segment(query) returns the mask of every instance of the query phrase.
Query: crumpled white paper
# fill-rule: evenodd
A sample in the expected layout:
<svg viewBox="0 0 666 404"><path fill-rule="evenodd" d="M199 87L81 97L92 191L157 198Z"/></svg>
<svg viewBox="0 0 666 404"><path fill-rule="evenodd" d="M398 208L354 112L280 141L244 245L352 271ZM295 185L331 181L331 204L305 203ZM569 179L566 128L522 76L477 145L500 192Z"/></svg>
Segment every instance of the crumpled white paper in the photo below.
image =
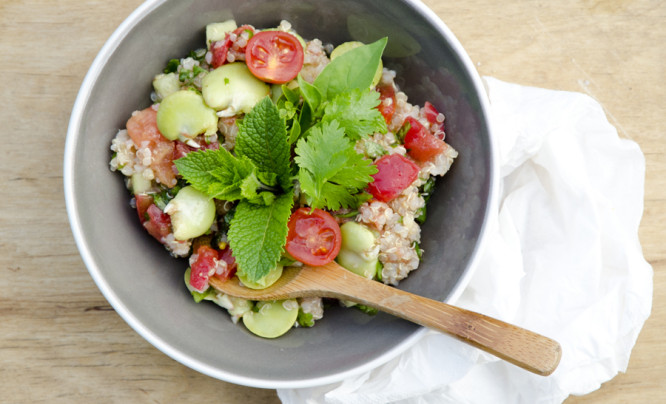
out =
<svg viewBox="0 0 666 404"><path fill-rule="evenodd" d="M627 367L630 354L642 325L650 314L652 299L652 268L643 257L638 238L638 230L643 208L645 161L638 145L629 140L620 139L597 102L583 94L526 87L485 77L499 150L501 171L500 201L481 260L468 286L456 304L518 325L553 338L562 345L563 355L558 369L549 377L537 376L436 332L428 332L415 346L381 367L338 383L313 388L277 390L284 404L309 403L390 403L411 404L436 403L560 403L570 394L579 395L589 393Z"/></svg>

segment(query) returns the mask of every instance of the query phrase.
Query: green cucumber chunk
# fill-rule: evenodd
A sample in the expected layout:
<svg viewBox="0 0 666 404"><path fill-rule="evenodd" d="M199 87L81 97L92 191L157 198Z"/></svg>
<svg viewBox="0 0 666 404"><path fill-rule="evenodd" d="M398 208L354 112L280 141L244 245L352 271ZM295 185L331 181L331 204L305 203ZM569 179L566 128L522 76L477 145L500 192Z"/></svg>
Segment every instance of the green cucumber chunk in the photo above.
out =
<svg viewBox="0 0 666 404"><path fill-rule="evenodd" d="M376 236L369 228L362 224L352 221L344 223L341 227L340 226L342 239L341 248L358 253L363 253L372 250L376 245Z"/></svg>
<svg viewBox="0 0 666 404"><path fill-rule="evenodd" d="M206 43L209 49L211 43L218 41L223 40L228 32L234 31L237 27L236 23L233 19L222 22L207 24L206 29Z"/></svg>
<svg viewBox="0 0 666 404"><path fill-rule="evenodd" d="M218 111L222 111L217 115L227 117L232 116L242 113L248 113L257 103L270 94L270 86L258 79L250 72L245 63L241 62L236 62L223 65L214 70L205 76L202 81L202 94L206 104Z"/></svg>
<svg viewBox="0 0 666 404"><path fill-rule="evenodd" d="M169 95L174 93L180 90L181 83L176 73L171 72L166 74L160 74L155 77L152 84L155 91L159 100L163 100L165 98Z"/></svg>
<svg viewBox="0 0 666 404"><path fill-rule="evenodd" d="M299 306L295 299L288 300L268 301L257 302L255 310L247 312L243 315L243 322L247 329L258 336L266 338L275 338L284 334L292 328L297 319L299 311ZM291 307L288 309L284 306Z"/></svg>
<svg viewBox="0 0 666 404"><path fill-rule="evenodd" d="M133 195L148 193L152 188L152 181L147 179L143 176L143 172L139 172L132 174L130 182L132 190Z"/></svg>
<svg viewBox="0 0 666 404"><path fill-rule="evenodd" d="M283 266L279 264L263 277L258 280L251 280L245 276L245 274L241 272L243 271L237 272L237 276L245 287L252 289L264 289L270 286L274 283L281 277L283 270Z"/></svg>
<svg viewBox="0 0 666 404"><path fill-rule="evenodd" d="M377 236L369 228L356 222L351 221L344 223L341 227L341 235L342 237L341 248L336 260L339 264L348 270L366 278L372 279L375 276L378 259Z"/></svg>
<svg viewBox="0 0 666 404"><path fill-rule="evenodd" d="M361 42L357 41L349 41L351 42L346 42L339 45L332 51L330 55L330 59L332 60L352 49L356 48L360 46L365 45ZM380 62L372 82L371 87L375 87L381 79L383 72L383 64L380 59Z"/></svg>
<svg viewBox="0 0 666 404"><path fill-rule="evenodd" d="M377 258L369 260L364 258L359 253L341 249L336 259L336 260L341 266L350 271L366 278L371 279L375 276L378 259Z"/></svg>
<svg viewBox="0 0 666 404"><path fill-rule="evenodd" d="M209 135L215 134L217 130L218 118L214 110L208 107L201 96L194 91L186 90L181 90L173 93L164 98L159 107L156 118L159 131L166 139L173 140L187 138L193 138L202 133Z"/></svg>
<svg viewBox="0 0 666 404"><path fill-rule="evenodd" d="M174 236L176 240L185 240L197 237L204 234L209 230L215 219L215 205L212 199L191 186L186 186L180 190L176 196L169 202L165 208L164 212L170 215Z"/></svg>

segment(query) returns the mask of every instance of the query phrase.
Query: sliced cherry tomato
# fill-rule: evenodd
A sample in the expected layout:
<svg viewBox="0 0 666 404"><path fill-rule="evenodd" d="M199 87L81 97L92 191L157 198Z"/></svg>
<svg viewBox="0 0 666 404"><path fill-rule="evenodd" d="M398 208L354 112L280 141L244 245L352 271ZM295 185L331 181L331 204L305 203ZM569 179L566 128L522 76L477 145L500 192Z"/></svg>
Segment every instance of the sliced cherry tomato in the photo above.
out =
<svg viewBox="0 0 666 404"><path fill-rule="evenodd" d="M404 145L408 152L409 156L418 161L422 162L427 161L436 155L442 152L446 148L446 144L427 130L419 121L411 117L406 117L405 124L410 124L410 128L406 133L404 141Z"/></svg>
<svg viewBox="0 0 666 404"><path fill-rule="evenodd" d="M422 110L423 110L424 116L432 126L433 124L435 129L443 131L444 129L444 122L439 122L437 119L440 113L430 102L426 101Z"/></svg>
<svg viewBox="0 0 666 404"><path fill-rule="evenodd" d="M156 239L162 243L164 239L171 231L171 221L170 216L158 208L155 204L151 204L146 211L149 219L143 223L144 228Z"/></svg>
<svg viewBox="0 0 666 404"><path fill-rule="evenodd" d="M378 108L380 112L383 116L387 124L390 124L392 118L395 111L395 106L396 102L395 91L394 86L390 84L388 85L384 85L377 88L380 94L380 103Z"/></svg>
<svg viewBox="0 0 666 404"><path fill-rule="evenodd" d="M309 265L316 266L324 265L334 260L340 250L342 238L340 228L335 219L328 213L320 209L300 208L291 215L288 224L288 232L286 246L287 252L293 256L297 260Z"/></svg>
<svg viewBox="0 0 666 404"><path fill-rule="evenodd" d="M283 31L262 31L257 33L249 40L246 50L246 62L248 67L252 74L261 80L270 83L283 84L295 78L302 68L304 57L303 48L299 41L295 36Z"/></svg>
<svg viewBox="0 0 666 404"><path fill-rule="evenodd" d="M419 171L419 167L413 162L401 155L397 154L393 154L383 156L374 163L378 167L378 172L372 176L374 181L368 184L368 191L378 200L384 202L388 202L396 197L417 179Z"/></svg>
<svg viewBox="0 0 666 404"><path fill-rule="evenodd" d="M168 187L172 187L176 184L175 177L174 166L172 161L173 157L174 143L164 138L157 128L156 118L157 112L151 107L133 113L126 125L127 132L137 148L146 147L151 150L151 157L152 161L150 166L159 182Z"/></svg>
<svg viewBox="0 0 666 404"><path fill-rule="evenodd" d="M215 272L218 259L218 251L209 246L203 245L196 250L197 256L195 262L191 264L190 282L190 286L200 292L205 291L208 287L208 282L210 278Z"/></svg>

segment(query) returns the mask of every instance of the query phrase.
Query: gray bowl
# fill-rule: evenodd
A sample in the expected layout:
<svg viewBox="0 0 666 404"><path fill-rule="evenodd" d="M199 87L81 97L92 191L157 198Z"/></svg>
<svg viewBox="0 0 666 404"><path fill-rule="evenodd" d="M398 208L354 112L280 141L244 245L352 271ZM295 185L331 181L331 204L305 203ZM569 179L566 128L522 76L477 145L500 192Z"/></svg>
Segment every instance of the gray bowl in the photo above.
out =
<svg viewBox="0 0 666 404"><path fill-rule="evenodd" d="M415 105L430 101L446 114L447 141L461 153L448 175L438 181L436 192L428 204L428 219L421 232L425 254L421 267L399 286L406 290L438 300L453 302L462 291L471 273L497 188L496 158L488 121L488 107L481 81L458 41L436 15L418 1L347 0L332 2L320 0L271 1L245 0L151 0L139 7L111 36L91 66L74 105L67 137L64 164L65 197L73 234L85 264L100 290L119 314L145 339L175 360L212 377L239 384L267 388L289 388L313 386L336 381L379 366L414 344L424 331L420 327L388 315L367 316L355 310L329 307L323 319L312 329L298 328L275 340L262 339L248 332L242 325L234 325L225 310L208 303L195 304L182 282L187 262L174 259L144 231L128 203L129 197L120 174L109 172L110 142L134 110L148 107L152 76L161 70L169 59L180 57L204 43L205 24L230 19L260 27L271 27L287 19L304 38L317 38L334 44L350 40L371 41L388 35L384 64L398 72L398 83Z"/></svg>

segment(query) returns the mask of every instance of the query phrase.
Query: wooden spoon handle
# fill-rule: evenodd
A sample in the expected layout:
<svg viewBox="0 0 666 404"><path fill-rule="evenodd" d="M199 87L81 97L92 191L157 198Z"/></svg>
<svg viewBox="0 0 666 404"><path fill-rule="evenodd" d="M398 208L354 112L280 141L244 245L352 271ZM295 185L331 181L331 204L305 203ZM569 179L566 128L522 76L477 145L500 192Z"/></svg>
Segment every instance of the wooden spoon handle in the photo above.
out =
<svg viewBox="0 0 666 404"><path fill-rule="evenodd" d="M550 374L556 369L561 357L561 347L556 341L533 332L484 315L416 295L369 280L360 277L354 282L342 281L336 282L333 278L328 285L329 290L334 290L339 297L344 298L370 306L410 321L454 336L463 341L531 372L545 376Z"/></svg>

